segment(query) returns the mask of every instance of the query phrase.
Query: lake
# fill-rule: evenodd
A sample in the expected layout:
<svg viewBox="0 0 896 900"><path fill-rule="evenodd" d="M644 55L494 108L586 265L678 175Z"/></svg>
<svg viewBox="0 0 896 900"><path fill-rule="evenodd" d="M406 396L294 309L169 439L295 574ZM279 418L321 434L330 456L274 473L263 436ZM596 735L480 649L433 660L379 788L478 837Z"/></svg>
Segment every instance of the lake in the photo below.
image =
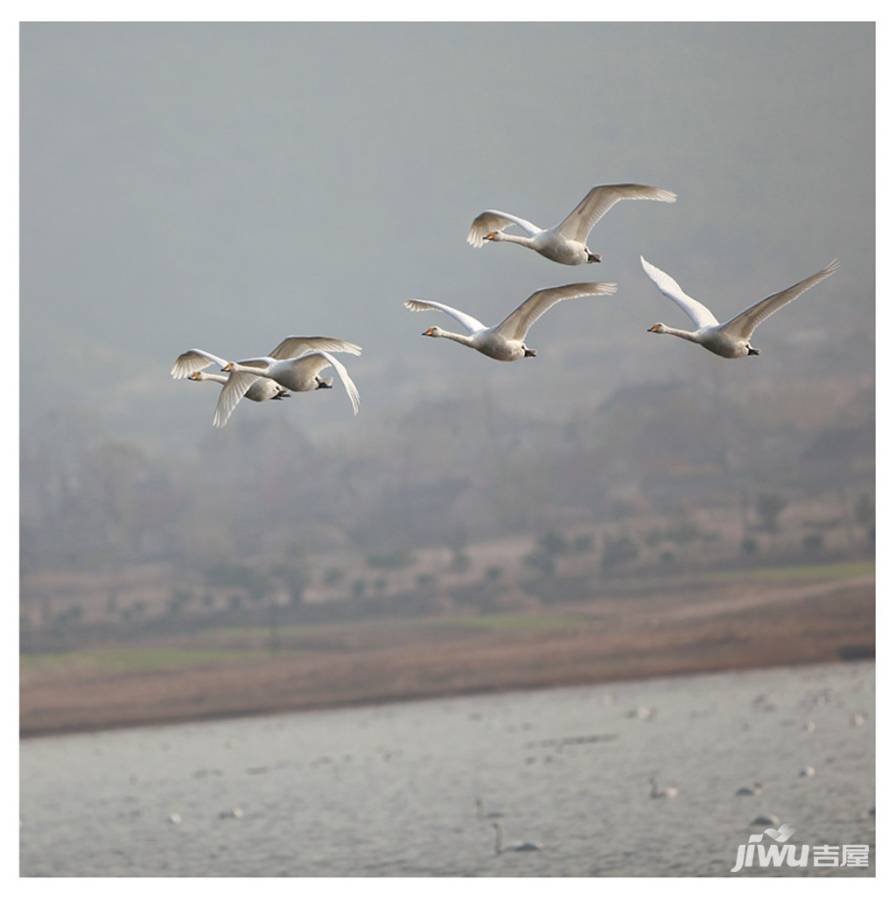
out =
<svg viewBox="0 0 896 900"><path fill-rule="evenodd" d="M868 867L744 868L742 875L864 876L874 873L874 664L867 662L672 678L188 724L21 741L21 871L22 875L359 876L409 875L638 876L727 875L741 845L764 828L749 824L759 815L791 825L795 845L870 845ZM675 798L651 798L650 778L679 790ZM515 852L505 848L519 842L537 842L539 851ZM505 851L496 855L494 822L502 827ZM762 782L761 793L736 797L737 789Z"/></svg>

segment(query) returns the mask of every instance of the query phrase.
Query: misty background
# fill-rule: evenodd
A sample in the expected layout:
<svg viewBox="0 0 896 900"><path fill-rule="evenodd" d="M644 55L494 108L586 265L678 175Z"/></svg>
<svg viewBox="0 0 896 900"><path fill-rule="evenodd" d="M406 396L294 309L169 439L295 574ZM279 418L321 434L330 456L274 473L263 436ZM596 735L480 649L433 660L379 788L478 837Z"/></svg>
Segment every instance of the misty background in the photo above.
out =
<svg viewBox="0 0 896 900"><path fill-rule="evenodd" d="M873 539L874 203L874 32L871 24L572 24L25 24L21 32L21 363L23 616L34 627L109 619L127 631L137 619L240 607L240 595L285 590L292 598L387 595L411 552L425 553L415 579L393 587L415 596L434 591L427 548L447 547L459 571L471 545L515 538L545 575L567 539L607 568L674 567L756 555L832 558L866 551ZM234 359L267 352L287 334L330 334L360 343L365 355L345 360L362 396L357 420L341 391L294 396L283 404L241 403L223 432L210 427L217 388L169 379L177 354L194 346ZM655 184L678 193L677 204L620 203L595 229L589 245L604 258L596 267L563 267L513 246L472 249L463 240L473 215L492 206L549 226L561 220L593 185L623 181ZM687 323L642 273L639 253L667 271L722 319L841 258L841 272L758 329L759 360L726 362L685 343L645 334L652 322ZM619 282L617 296L566 303L538 322L529 339L539 358L509 367L419 333L442 317L405 312L400 303L411 295L456 305L493 324L539 287L595 279ZM510 564L482 558L483 577L500 581ZM711 539L736 522L723 552Z"/></svg>

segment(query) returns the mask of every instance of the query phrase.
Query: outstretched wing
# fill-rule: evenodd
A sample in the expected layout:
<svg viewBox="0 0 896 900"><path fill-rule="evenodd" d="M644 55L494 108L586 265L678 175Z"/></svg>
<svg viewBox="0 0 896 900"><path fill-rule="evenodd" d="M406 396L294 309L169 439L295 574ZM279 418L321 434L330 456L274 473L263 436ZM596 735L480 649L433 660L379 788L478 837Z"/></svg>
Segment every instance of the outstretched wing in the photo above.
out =
<svg viewBox="0 0 896 900"><path fill-rule="evenodd" d="M441 311L452 317L466 328L472 333L486 329L487 326L472 316L461 311L441 303L416 299L407 299L403 304L407 309L416 312L420 312L432 309Z"/></svg>
<svg viewBox="0 0 896 900"><path fill-rule="evenodd" d="M513 225L517 225L530 236L534 236L543 230L539 227L528 221L513 215L495 210L486 210L478 215L472 222L466 239L468 243L474 247L480 247L484 245L486 235L494 231L502 231Z"/></svg>
<svg viewBox="0 0 896 900"><path fill-rule="evenodd" d="M509 340L524 340L532 324L553 306L560 301L584 296L616 294L617 284L597 282L598 283L575 283L542 290L535 292L497 326L494 331Z"/></svg>
<svg viewBox="0 0 896 900"><path fill-rule="evenodd" d="M249 373L238 372L232 373L220 392L213 419L213 425L218 428L223 428L226 424L238 403L259 377Z"/></svg>
<svg viewBox="0 0 896 900"><path fill-rule="evenodd" d="M336 338L319 336L308 337L302 336L290 336L283 339L269 354L274 359L282 360L297 357L309 351L315 350L337 352L345 352L357 356L361 354L361 347L351 342Z"/></svg>
<svg viewBox="0 0 896 900"><path fill-rule="evenodd" d="M791 302L806 291L829 277L837 271L840 264L838 260L834 258L825 268L782 291L772 295L764 299L733 318L723 325L723 329L731 335L747 340L751 337L756 327L765 319L782 307Z"/></svg>
<svg viewBox="0 0 896 900"><path fill-rule="evenodd" d="M677 304L698 328L717 325L718 321L711 311L703 304L686 294L672 277L649 262L642 255L641 260L643 269L648 276L656 285L663 294Z"/></svg>
<svg viewBox="0 0 896 900"><path fill-rule="evenodd" d="M213 364L222 367L227 364L225 360L215 355L199 349L194 348L182 353L175 361L170 373L174 379L184 379L194 372L203 370Z"/></svg>
<svg viewBox="0 0 896 900"><path fill-rule="evenodd" d="M320 351L303 356L296 364L296 368L304 375L310 378L315 376L326 367L332 366L340 379L352 404L354 414L358 415L360 398L358 390L344 365L336 358L326 351Z"/></svg>
<svg viewBox="0 0 896 900"><path fill-rule="evenodd" d="M635 184L616 184L593 187L576 207L554 230L558 232L569 239L584 243L595 224L615 205L622 200L653 200L663 202L675 202L677 195L667 190L651 186Z"/></svg>

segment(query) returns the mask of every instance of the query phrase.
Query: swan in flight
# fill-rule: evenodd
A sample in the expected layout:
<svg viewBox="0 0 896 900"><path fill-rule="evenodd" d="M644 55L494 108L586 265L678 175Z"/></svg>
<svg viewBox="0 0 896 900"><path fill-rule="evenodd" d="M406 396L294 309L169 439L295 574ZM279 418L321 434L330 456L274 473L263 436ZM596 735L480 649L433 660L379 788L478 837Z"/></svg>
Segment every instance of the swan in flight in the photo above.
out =
<svg viewBox="0 0 896 900"><path fill-rule="evenodd" d="M495 855L500 855L505 852L527 852L540 851L542 848L537 843L529 842L518 843L504 846L503 841L503 831L499 822L492 822L491 824L495 831Z"/></svg>
<svg viewBox="0 0 896 900"><path fill-rule="evenodd" d="M359 393L345 366L327 351L322 350L280 360L275 357L263 357L227 363L222 370L231 373L231 380L222 390L216 411L214 424L218 427L223 427L241 398L259 377L268 378L282 387L295 392L302 392L333 388L332 380L321 379L319 373L332 365L347 393L355 415L359 412Z"/></svg>
<svg viewBox="0 0 896 900"><path fill-rule="evenodd" d="M839 261L835 259L820 271L787 288L760 301L723 324L719 323L711 311L703 304L686 294L672 277L647 261L641 256L641 262L645 272L663 294L677 304L696 326L696 330L690 331L669 327L661 323L654 324L647 331L651 333L670 334L698 344L717 355L731 359L757 355L761 352L750 344L752 335L760 323L812 287L834 274L839 267Z"/></svg>
<svg viewBox="0 0 896 900"><path fill-rule="evenodd" d="M257 402L286 399L291 396L288 392L271 380L266 378L259 378L251 386L245 395L247 399ZM231 376L220 373L208 373L201 371L194 371L187 377L192 381L209 381L224 385L228 383Z"/></svg>
<svg viewBox="0 0 896 900"><path fill-rule="evenodd" d="M319 377L320 371L332 365L343 382L356 414L358 407L358 391L344 367L328 351L360 355L362 349L357 345L338 338L315 336L289 336L280 342L268 356L234 363L206 351L195 348L182 353L175 361L170 373L174 379L205 380L193 376L202 374L202 370L214 364L229 374L220 393L213 420L214 427L223 427L241 398L249 393L257 383L266 381L281 388L298 392L332 387L332 383ZM258 389L265 393L272 389L263 387Z"/></svg>
<svg viewBox="0 0 896 900"><path fill-rule="evenodd" d="M466 241L475 248L482 247L485 241L516 243L533 250L553 261L567 265L601 262L601 256L591 251L586 244L589 234L597 222L620 200L643 199L672 203L677 199L676 194L660 188L636 184L615 184L597 186L591 189L570 214L556 226L545 229L514 215L495 210L485 210L472 221ZM514 224L525 232L525 236L504 232Z"/></svg>
<svg viewBox="0 0 896 900"><path fill-rule="evenodd" d="M421 335L431 337L446 338L472 348L496 360L511 362L527 357L536 357L536 351L526 345L525 340L532 325L546 312L557 303L564 300L588 296L616 294L617 284L596 282L591 283L576 283L537 291L533 294L496 326L488 327L471 315L441 303L416 299L405 300L404 305L409 311L420 312L433 309L441 311L452 317L468 330L470 334L458 334L433 326L425 330Z"/></svg>

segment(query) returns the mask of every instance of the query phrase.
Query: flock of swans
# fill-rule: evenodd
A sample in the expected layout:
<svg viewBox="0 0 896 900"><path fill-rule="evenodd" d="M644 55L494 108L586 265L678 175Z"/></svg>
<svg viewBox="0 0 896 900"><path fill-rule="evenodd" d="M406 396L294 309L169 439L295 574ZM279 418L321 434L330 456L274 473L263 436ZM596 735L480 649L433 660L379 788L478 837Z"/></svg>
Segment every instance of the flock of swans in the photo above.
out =
<svg viewBox="0 0 896 900"><path fill-rule="evenodd" d="M346 368L332 353L337 351L360 356L361 348L357 345L338 338L290 336L281 341L268 356L229 362L209 352L195 348L182 353L175 361L171 374L174 379L209 380L222 384L213 420L214 427L224 427L242 396L255 401L278 400L290 397L289 391L302 392L332 388L332 381L320 378L320 372L331 366L342 382L356 415L359 408L359 393ZM221 368L221 373L204 373L204 369L215 364Z"/></svg>
<svg viewBox="0 0 896 900"><path fill-rule="evenodd" d="M222 385L212 423L223 428L243 396L257 402L286 399L293 393L333 388L333 381L321 378L321 372L332 367L344 387L356 415L359 409L359 393L346 368L333 353L361 354L361 346L339 338L291 336L281 341L267 356L230 361L201 349L191 349L178 356L171 370L172 378L213 382ZM467 234L467 242L478 249L488 242L514 243L534 251L552 261L566 265L600 263L601 257L586 244L593 228L606 213L622 200L647 200L674 203L677 195L667 190L637 183L595 186L558 225L545 229L515 215L491 209L476 215ZM702 303L685 293L674 279L642 257L640 262L648 278L691 319L695 330L684 330L657 323L647 329L650 333L669 334L697 344L723 358L734 359L760 354L750 341L757 326L776 311L833 274L840 265L836 259L820 271L764 299L723 323ZM616 294L617 284L604 282L580 282L536 291L499 323L490 328L468 313L438 302L418 299L405 300L404 307L413 312L439 311L456 320L466 333L448 331L434 325L422 332L423 336L451 340L504 363L537 356L526 342L531 326L553 306L566 299ZM214 364L221 369L217 374L203 371ZM507 231L514 226L525 234L521 235Z"/></svg>

